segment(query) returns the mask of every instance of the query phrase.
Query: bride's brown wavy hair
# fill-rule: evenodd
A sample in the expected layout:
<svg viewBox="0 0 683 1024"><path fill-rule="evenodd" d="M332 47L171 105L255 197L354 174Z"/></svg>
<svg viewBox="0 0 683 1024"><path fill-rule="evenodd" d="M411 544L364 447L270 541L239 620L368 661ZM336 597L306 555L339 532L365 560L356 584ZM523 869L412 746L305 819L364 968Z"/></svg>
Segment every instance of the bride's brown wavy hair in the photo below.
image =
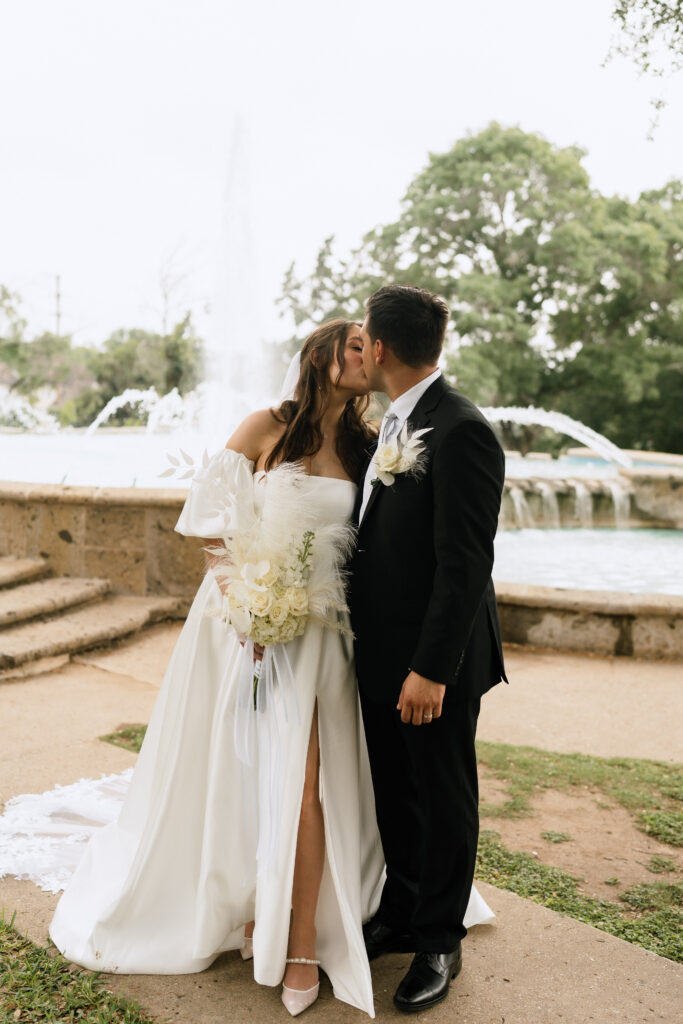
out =
<svg viewBox="0 0 683 1024"><path fill-rule="evenodd" d="M301 350L300 372L293 400L285 400L273 414L276 421L286 424L283 434L268 456L265 465L266 470L282 462L293 462L315 455L323 444L322 419L329 405L332 385L329 371L335 357L340 368L335 383L340 380L344 369L344 353L348 329L356 322L338 318L321 325L308 336ZM336 443L336 452L348 476L355 482L359 482L366 450L373 437L373 433L364 418L369 402L369 395L362 395L349 399L341 414Z"/></svg>

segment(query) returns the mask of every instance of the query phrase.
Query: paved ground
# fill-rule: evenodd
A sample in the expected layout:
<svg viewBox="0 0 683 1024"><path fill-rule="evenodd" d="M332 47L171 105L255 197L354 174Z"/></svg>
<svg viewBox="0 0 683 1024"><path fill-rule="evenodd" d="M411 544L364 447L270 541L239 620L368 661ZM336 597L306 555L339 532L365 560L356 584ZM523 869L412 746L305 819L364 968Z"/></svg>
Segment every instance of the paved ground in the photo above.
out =
<svg viewBox="0 0 683 1024"><path fill-rule="evenodd" d="M506 649L506 664L511 685L499 684L483 699L478 734L484 740L531 746L563 753L578 752L606 757L625 756L683 763L683 664L532 650L518 647Z"/></svg>
<svg viewBox="0 0 683 1024"><path fill-rule="evenodd" d="M499 917L495 926L473 929L466 941L464 969L445 1003L417 1019L468 1024L573 1024L619 1022L630 1024L680 1020L683 1003L683 967L508 893L483 885L481 890ZM511 650L507 653L511 687L498 687L485 699L479 734L486 740L530 744L553 750L683 760L679 724L683 702L680 667L667 664ZM0 802L21 792L35 792L104 772L118 771L134 762L134 756L96 738L124 724L147 721L179 626L154 628L141 640L116 651L87 656L43 676L0 684L0 720L2 727ZM275 990L256 986L237 953L225 954L204 974L166 978L143 976L112 978L110 987L139 999L154 1017L189 1024L289 1020ZM8 878L0 881L0 905L17 912L16 925L36 941L46 942L48 924L57 899L27 883ZM399 1019L390 998L410 958L386 957L373 966L378 1020ZM334 1000L326 981L317 1004L306 1014L306 1020L361 1021L362 1014Z"/></svg>

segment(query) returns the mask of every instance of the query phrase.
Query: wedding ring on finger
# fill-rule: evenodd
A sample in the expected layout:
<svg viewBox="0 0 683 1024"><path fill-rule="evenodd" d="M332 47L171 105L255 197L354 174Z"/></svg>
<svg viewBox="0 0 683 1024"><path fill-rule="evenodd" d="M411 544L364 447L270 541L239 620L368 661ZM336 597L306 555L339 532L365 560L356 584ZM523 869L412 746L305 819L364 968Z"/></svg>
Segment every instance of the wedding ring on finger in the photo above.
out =
<svg viewBox="0 0 683 1024"><path fill-rule="evenodd" d="M423 716L423 721L431 721L433 717L433 715L431 714L426 714L424 715Z"/></svg>

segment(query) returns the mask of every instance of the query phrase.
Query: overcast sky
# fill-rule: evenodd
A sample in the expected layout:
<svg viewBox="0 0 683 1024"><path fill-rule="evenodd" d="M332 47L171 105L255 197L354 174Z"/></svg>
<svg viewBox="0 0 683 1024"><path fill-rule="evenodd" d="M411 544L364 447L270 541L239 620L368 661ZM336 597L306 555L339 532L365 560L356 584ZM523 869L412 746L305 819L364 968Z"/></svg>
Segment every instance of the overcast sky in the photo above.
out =
<svg viewBox="0 0 683 1024"><path fill-rule="evenodd" d="M285 268L294 258L302 271L310 268L321 240L335 233L342 255L370 228L397 215L401 195L432 152L444 151L467 131L482 129L491 119L541 133L558 145L578 144L589 151L584 163L598 189L632 195L683 175L683 74L662 87L669 103L653 142L647 142L651 98L658 88L621 58L602 68L612 35L611 0L410 0L346 0L344 4L312 0L32 0L0 0L0 282L21 293L31 332L54 328L55 274L62 275L62 329L81 343L100 341L117 326L161 327L161 274L180 279L171 289L172 315L191 307L202 330L210 330L206 310L222 295L232 309L247 295L251 306L234 314L240 333L246 316L256 334L286 337L289 323L278 321L274 306ZM237 151L236 173L229 187L229 169ZM233 225L230 254L225 222ZM222 288L227 272L233 288Z"/></svg>

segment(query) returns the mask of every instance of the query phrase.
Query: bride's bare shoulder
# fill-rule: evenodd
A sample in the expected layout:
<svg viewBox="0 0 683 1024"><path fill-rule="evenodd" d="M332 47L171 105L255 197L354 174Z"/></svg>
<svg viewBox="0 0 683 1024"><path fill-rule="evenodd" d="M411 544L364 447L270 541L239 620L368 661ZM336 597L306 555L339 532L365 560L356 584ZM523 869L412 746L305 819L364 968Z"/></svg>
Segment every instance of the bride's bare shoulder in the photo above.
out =
<svg viewBox="0 0 683 1024"><path fill-rule="evenodd" d="M266 408L254 412L247 416L236 429L226 443L226 448L240 452L256 464L262 453L273 446L283 429L283 423L276 416L276 409Z"/></svg>

